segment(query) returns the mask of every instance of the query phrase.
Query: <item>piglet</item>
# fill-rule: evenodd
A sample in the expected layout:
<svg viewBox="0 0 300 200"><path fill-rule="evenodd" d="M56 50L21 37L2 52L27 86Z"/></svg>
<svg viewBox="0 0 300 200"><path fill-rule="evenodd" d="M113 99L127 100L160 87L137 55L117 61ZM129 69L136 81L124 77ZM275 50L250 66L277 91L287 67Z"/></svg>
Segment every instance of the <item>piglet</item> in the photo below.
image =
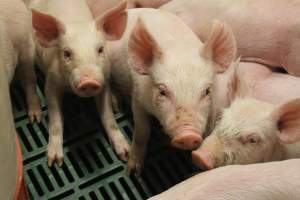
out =
<svg viewBox="0 0 300 200"><path fill-rule="evenodd" d="M237 165L227 166L201 173L190 178L178 184L164 192L149 199L150 200L230 200L268 200L266 199L275 200L294 200L299 199L300 195L299 186L300 188L300 159L293 159L293 160L247 165Z"/></svg>
<svg viewBox="0 0 300 200"><path fill-rule="evenodd" d="M124 97L131 100L134 121L135 125L132 145L128 163L128 171L135 170L138 175L141 171L150 133L149 116L154 116L159 120L165 131L170 136L172 145L181 149L192 150L197 148L202 141L202 136L208 125L208 120L212 115L214 92L214 77L215 71L222 71L223 68L227 68L235 58L234 39L229 27L217 21L207 42L203 44L193 32L177 17L167 12L148 8L141 9L128 9L128 24L124 34L120 41L110 42L110 57L112 64L112 76L115 86Z"/></svg>
<svg viewBox="0 0 300 200"><path fill-rule="evenodd" d="M0 49L1 69L3 67L10 84L12 80L16 70L16 74L20 80L25 90L28 109L28 115L32 123L35 120L40 121L42 114L40 107L40 102L36 92L36 76L34 70L34 62L35 48L32 34L31 16L29 11L22 0L4 0L0 2ZM16 68L17 64L19 68Z"/></svg>
<svg viewBox="0 0 300 200"><path fill-rule="evenodd" d="M229 97L229 102L232 102L229 107L224 109L211 135L206 138L200 148L191 153L195 164L202 168L209 169L224 165L235 164L248 164L262 162L274 161L300 157L300 135L299 131L300 127L300 96L298 92L288 94L286 90L295 89L300 83L300 78L282 74L270 73L270 76L265 76L265 80L257 83L247 85L236 64L231 71L232 75L228 83L228 88L227 93ZM286 95L283 102L275 104L267 102L268 98L273 97L273 102L277 103L276 97L280 97L280 92L282 96ZM266 91L261 93L259 98L253 98L255 89L256 91ZM272 87L278 85L278 88ZM268 94L266 89L269 88Z"/></svg>
<svg viewBox="0 0 300 200"><path fill-rule="evenodd" d="M49 113L49 141L47 149L48 159L48 164L51 165L56 159L61 166L63 159L63 118L60 107L63 94L65 90L70 90L81 97L88 97L95 96L97 107L104 127L117 153L122 160L126 160L129 146L126 140L120 131L114 118L111 106L111 98L109 82L110 64L107 55L107 40L116 40L121 37L126 26L127 19L126 6L126 2L121 3L115 7L103 13L92 13L88 6L84 0L51 0L49 1L37 0L31 2L32 12L32 21L37 42L37 61L46 74L46 81L45 90Z"/></svg>

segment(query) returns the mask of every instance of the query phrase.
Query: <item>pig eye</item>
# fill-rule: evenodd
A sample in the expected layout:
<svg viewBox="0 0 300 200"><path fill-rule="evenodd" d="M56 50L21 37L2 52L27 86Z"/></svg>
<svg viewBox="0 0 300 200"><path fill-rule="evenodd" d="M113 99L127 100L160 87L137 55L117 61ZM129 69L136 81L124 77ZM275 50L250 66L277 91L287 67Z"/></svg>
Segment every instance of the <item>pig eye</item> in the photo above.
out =
<svg viewBox="0 0 300 200"><path fill-rule="evenodd" d="M242 143L244 144L248 143L251 144L255 144L260 142L260 137L256 134L253 133L253 134L248 135L246 138L242 139Z"/></svg>
<svg viewBox="0 0 300 200"><path fill-rule="evenodd" d="M254 144L258 142L253 138L250 138L249 140L249 144L250 143Z"/></svg>
<svg viewBox="0 0 300 200"><path fill-rule="evenodd" d="M100 47L99 47L97 51L99 55L103 53L104 47L102 46Z"/></svg>
<svg viewBox="0 0 300 200"><path fill-rule="evenodd" d="M72 54L71 50L65 49L63 52L64 59L68 60L72 59Z"/></svg>
<svg viewBox="0 0 300 200"><path fill-rule="evenodd" d="M159 95L162 97L166 97L167 95L167 89L165 85L159 85L158 87L159 91Z"/></svg>
<svg viewBox="0 0 300 200"><path fill-rule="evenodd" d="M160 96L166 96L166 92L162 90L160 90Z"/></svg>
<svg viewBox="0 0 300 200"><path fill-rule="evenodd" d="M211 87L207 88L205 92L205 96L208 96L209 95L211 91L210 92L210 88Z"/></svg>

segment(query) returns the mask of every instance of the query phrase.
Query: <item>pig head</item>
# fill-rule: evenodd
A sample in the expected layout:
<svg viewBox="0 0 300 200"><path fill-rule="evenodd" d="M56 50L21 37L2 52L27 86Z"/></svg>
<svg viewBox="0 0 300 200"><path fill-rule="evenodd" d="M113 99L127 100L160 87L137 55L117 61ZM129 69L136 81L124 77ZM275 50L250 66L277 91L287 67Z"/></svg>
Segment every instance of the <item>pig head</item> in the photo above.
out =
<svg viewBox="0 0 300 200"><path fill-rule="evenodd" d="M32 10L32 21L36 37L40 45L45 48L49 48L52 47L58 57L56 65L58 66L59 75L65 80L65 85L69 85L75 94L84 97L94 96L100 92L109 76L110 70L110 65L106 53L106 40L116 40L120 38L125 30L127 18L126 7L126 2L119 3L119 5L95 18L95 20L89 21L82 21L74 23L65 23L51 15L40 12L36 10Z"/></svg>
<svg viewBox="0 0 300 200"><path fill-rule="evenodd" d="M237 164L248 164L286 159L294 157L299 157L299 154L293 152L300 138L299 130L300 126L300 99L292 100L281 105L275 105L254 99L247 96L246 88L237 69L234 68L231 80L228 85L228 98L233 101L229 107L224 109L217 122L216 126L211 135L206 138L200 148L192 153L194 163L201 168L210 169L224 165Z"/></svg>
<svg viewBox="0 0 300 200"><path fill-rule="evenodd" d="M139 19L130 37L128 46L129 62L132 67L132 75L134 84L133 92L134 96L146 109L149 113L154 115L161 123L165 131L171 138L173 146L183 149L194 149L198 147L202 141L203 134L206 130L208 122L213 112L214 88L214 78L215 73L224 71L236 57L236 49L234 37L230 28L219 22L215 22L209 38L203 45L198 38L196 42L184 38L171 46L167 47L157 41L147 29L143 21Z"/></svg>

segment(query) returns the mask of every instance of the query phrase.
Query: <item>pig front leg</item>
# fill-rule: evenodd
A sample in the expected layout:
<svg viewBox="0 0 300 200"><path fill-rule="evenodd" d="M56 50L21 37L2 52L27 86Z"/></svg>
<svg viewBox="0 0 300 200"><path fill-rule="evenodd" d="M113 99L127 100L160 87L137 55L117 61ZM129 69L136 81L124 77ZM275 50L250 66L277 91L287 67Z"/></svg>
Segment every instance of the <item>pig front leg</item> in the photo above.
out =
<svg viewBox="0 0 300 200"><path fill-rule="evenodd" d="M36 75L34 69L34 45L32 40L28 40L22 47L21 52L20 50L19 66L17 74L22 83L22 85L25 91L27 103L28 113L31 123L35 121L40 122L42 117L42 113L40 103L39 97L38 97L36 89Z"/></svg>
<svg viewBox="0 0 300 200"><path fill-rule="evenodd" d="M148 140L149 140L150 131L149 120L149 116L148 114L140 104L138 101L133 98L132 107L133 114L135 127L134 128L133 138L132 145L130 149L129 158L127 165L127 173L130 174L133 170L138 175L140 175L143 168L144 160L146 153Z"/></svg>
<svg viewBox="0 0 300 200"><path fill-rule="evenodd" d="M59 87L57 82L53 81L51 74L47 78L45 89L47 104L48 102L49 124L49 139L47 149L48 165L51 166L56 160L58 164L60 166L61 166L63 162L63 116L61 110L61 103L63 91L61 87Z"/></svg>
<svg viewBox="0 0 300 200"><path fill-rule="evenodd" d="M127 141L120 130L115 120L112 108L111 92L109 84L107 84L101 94L96 97L96 103L100 118L110 141L112 144L117 154L121 160L126 161L128 160L129 149L129 145Z"/></svg>

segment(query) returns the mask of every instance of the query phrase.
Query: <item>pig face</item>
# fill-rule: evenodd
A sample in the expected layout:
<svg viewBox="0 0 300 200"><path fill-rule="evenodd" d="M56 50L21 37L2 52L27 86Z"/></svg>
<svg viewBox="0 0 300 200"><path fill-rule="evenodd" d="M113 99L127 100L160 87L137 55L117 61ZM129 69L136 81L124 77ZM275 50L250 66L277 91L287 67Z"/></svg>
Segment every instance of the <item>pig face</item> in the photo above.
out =
<svg viewBox="0 0 300 200"><path fill-rule="evenodd" d="M253 99L236 99L229 108L225 109L220 119L211 135L207 137L198 151L194 155L197 159L197 153L203 152L204 157L207 156L207 164L206 168L212 168L225 165L234 164L248 164L266 161L272 156L272 154L278 146L278 141L276 137L276 127L271 119L271 111L273 110L273 106Z"/></svg>
<svg viewBox="0 0 300 200"><path fill-rule="evenodd" d="M225 165L236 164L249 164L269 161L280 160L285 152L282 144L287 143L293 143L299 141L300 135L296 128L300 128L300 99L296 99L278 107L268 103L260 101L244 96L242 92L239 92L239 96L236 97L229 107L224 110L220 117L214 130L211 135L206 138L200 148L192 153L195 164L202 168L209 169ZM241 87L230 85L236 89ZM236 84L242 84L239 80Z"/></svg>
<svg viewBox="0 0 300 200"><path fill-rule="evenodd" d="M125 9L126 9L126 3L121 3L116 7L108 11L91 22L78 22L70 24L64 24L55 17L33 10L33 25L35 29L37 38L40 43L43 47L54 47L58 55L58 64L61 75L68 83L74 92L78 95L84 97L94 96L100 92L108 78L110 66L106 52L106 40L115 40L121 37L126 26L127 16Z"/></svg>
<svg viewBox="0 0 300 200"><path fill-rule="evenodd" d="M210 37L204 45L200 46L195 45L194 49L187 52L169 51L163 50L147 30L142 21L138 20L129 40L129 61L133 68L134 77L139 76L146 76L138 79L147 79L136 83L135 95L145 104L146 109L158 119L164 128L166 133L172 138L172 145L182 149L194 149L198 147L202 141L202 136L206 129L208 120L213 110L214 88L214 77L215 69L222 71L222 67L226 68L231 61L235 56L235 49L233 36L230 31L220 24L215 24L214 28ZM147 82L147 84L141 84L140 82Z"/></svg>

